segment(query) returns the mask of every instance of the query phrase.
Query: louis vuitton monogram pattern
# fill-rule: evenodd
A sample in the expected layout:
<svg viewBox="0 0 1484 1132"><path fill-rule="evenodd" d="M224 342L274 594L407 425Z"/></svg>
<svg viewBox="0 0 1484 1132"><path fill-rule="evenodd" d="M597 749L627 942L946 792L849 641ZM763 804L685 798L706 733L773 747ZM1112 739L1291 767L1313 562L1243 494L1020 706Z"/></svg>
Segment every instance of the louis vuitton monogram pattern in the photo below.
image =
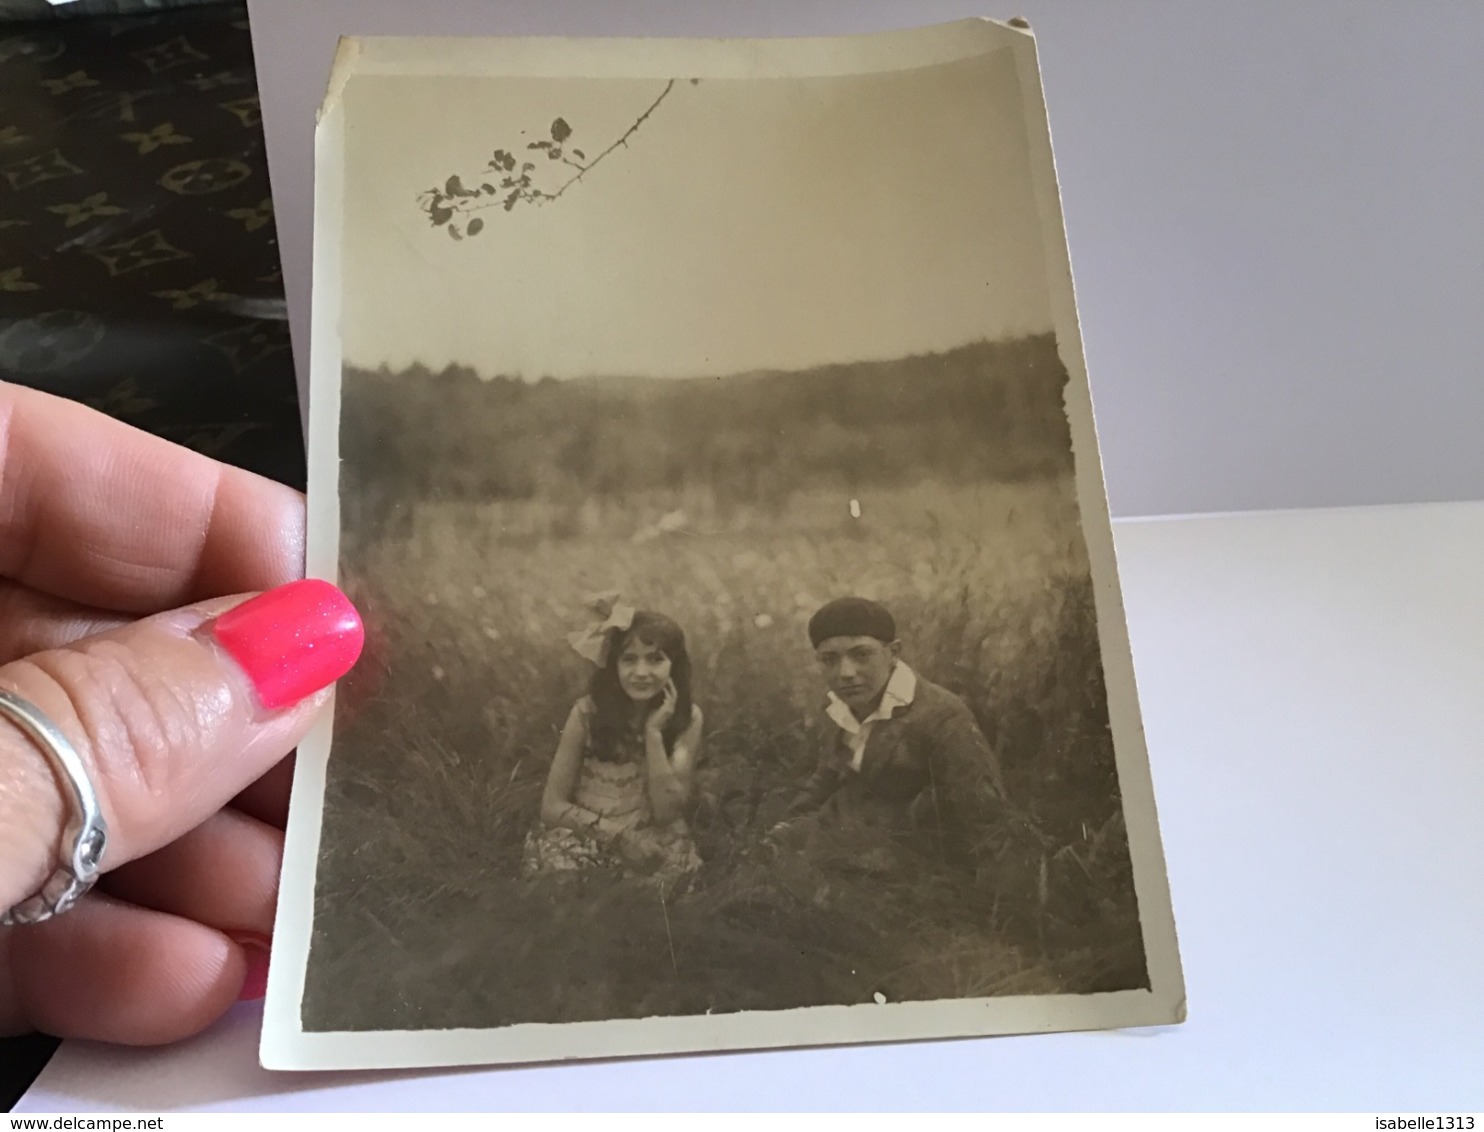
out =
<svg viewBox="0 0 1484 1132"><path fill-rule="evenodd" d="M144 16L0 24L0 377L72 397L157 434L300 487L303 480L302 442L245 7L241 2L191 7Z"/></svg>

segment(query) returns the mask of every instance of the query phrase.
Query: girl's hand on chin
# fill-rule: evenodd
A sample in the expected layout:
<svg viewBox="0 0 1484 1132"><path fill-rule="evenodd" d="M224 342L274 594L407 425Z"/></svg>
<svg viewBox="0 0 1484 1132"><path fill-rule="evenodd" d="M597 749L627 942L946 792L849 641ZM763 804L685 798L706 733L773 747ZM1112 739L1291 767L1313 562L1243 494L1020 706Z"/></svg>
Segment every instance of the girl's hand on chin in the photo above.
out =
<svg viewBox="0 0 1484 1132"><path fill-rule="evenodd" d="M667 681L663 691L661 703L655 708L646 721L646 728L656 734L661 733L674 716L678 700L678 693L673 681Z"/></svg>

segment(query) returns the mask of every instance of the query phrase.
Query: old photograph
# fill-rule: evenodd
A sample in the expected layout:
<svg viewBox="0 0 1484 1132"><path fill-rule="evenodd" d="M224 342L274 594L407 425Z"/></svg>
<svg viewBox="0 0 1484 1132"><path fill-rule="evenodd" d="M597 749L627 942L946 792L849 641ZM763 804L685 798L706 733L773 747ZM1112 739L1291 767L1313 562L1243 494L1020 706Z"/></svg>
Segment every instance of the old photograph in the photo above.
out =
<svg viewBox="0 0 1484 1132"><path fill-rule="evenodd" d="M779 43L363 41L344 44L320 128L309 570L337 579L365 614L367 655L338 689L332 718L300 753L263 1054L280 1068L497 1062L1166 1023L1182 1018L1184 999L1031 36L1007 25L972 22L892 35Z"/></svg>

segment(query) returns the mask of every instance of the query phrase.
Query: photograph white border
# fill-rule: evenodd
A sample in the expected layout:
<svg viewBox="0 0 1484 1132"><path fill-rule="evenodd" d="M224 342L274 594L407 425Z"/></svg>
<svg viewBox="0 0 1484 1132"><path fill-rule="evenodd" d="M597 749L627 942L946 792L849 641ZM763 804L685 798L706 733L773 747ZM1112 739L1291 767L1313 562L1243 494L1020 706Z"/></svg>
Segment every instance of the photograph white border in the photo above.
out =
<svg viewBox="0 0 1484 1132"><path fill-rule="evenodd" d="M929 66L1004 50L1013 51L1021 87L1057 346L1069 378L1065 400L1076 462L1077 495L1092 574L1110 720L1150 984L1150 990L817 1007L724 1014L446 1030L305 1032L302 1015L334 706L328 707L298 751L260 1053L264 1068L283 1070L407 1068L512 1063L1164 1025L1185 1020L1185 992L1124 611L1034 38L1028 30L988 20L969 20L919 29L829 39L725 40L443 39L346 39L341 42L317 130L309 436L307 574L335 581L339 554L339 432L342 362L341 275L344 127L341 93L360 74L574 78L766 78L861 74Z"/></svg>

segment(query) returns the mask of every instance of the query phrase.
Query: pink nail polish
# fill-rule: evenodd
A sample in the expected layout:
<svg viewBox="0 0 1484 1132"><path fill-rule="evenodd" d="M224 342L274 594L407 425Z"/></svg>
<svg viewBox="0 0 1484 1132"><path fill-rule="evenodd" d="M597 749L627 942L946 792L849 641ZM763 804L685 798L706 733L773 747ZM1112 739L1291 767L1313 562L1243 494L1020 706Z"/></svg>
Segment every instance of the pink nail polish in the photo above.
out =
<svg viewBox="0 0 1484 1132"><path fill-rule="evenodd" d="M323 580L306 579L260 594L218 618L209 631L250 678L263 705L272 711L287 707L339 680L355 663L365 642L361 618L347 597L335 586Z"/></svg>
<svg viewBox="0 0 1484 1132"><path fill-rule="evenodd" d="M255 946L244 947L247 961L247 971L237 1000L243 1002L260 1000L266 996L270 957L268 950Z"/></svg>

